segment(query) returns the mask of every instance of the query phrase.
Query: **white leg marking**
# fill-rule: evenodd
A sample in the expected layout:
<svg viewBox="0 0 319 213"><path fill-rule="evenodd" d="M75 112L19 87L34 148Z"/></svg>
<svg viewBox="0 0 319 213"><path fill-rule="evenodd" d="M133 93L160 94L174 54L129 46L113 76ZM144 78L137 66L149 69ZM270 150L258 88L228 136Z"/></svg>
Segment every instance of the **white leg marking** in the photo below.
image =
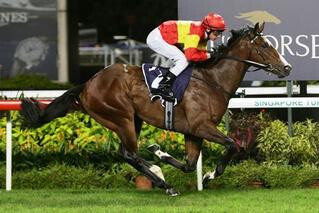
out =
<svg viewBox="0 0 319 213"><path fill-rule="evenodd" d="M164 157L162 156L170 157L172 156L165 152L160 151L162 150L157 150L156 152L155 150L155 155L156 155L160 158Z"/></svg>
<svg viewBox="0 0 319 213"><path fill-rule="evenodd" d="M160 167L156 165L152 165L152 167L150 167L150 170L160 178L164 181L165 181L165 180L164 176Z"/></svg>
<svg viewBox="0 0 319 213"><path fill-rule="evenodd" d="M215 178L215 171L213 172L209 172L204 175L203 178L204 179L209 178L207 179L211 180Z"/></svg>

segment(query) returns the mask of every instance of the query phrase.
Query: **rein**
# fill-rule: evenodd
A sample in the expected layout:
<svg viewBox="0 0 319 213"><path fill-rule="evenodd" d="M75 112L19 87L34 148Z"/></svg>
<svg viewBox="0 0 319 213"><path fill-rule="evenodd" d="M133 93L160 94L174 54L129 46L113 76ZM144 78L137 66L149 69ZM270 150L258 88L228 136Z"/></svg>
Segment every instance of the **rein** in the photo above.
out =
<svg viewBox="0 0 319 213"><path fill-rule="evenodd" d="M231 56L224 56L219 59L226 59L233 60L244 63L251 66L255 67L257 69L251 70L246 71L249 72L254 72L263 69L266 71L271 71L274 69L272 64L266 64L253 61L245 59L241 59L237 57ZM215 81L212 83L200 78L196 77L192 75L191 77L204 82L208 85L214 88L219 89L220 89L226 94L230 97L234 96L233 95L233 94L227 91L220 85ZM254 38L250 40L250 43L254 43L258 36L262 36L264 34L260 33L257 33ZM260 53L259 49L255 47L257 51L258 54L264 59L264 58Z"/></svg>
<svg viewBox="0 0 319 213"><path fill-rule="evenodd" d="M250 65L256 67L256 69L249 71L246 72L253 72L257 71L261 69L270 69L272 68L271 64L264 64L260 63L245 59L244 60L233 56L226 56L222 58L224 59L228 59L237 61L245 63L245 64Z"/></svg>
<svg viewBox="0 0 319 213"><path fill-rule="evenodd" d="M260 63L245 59L241 59L233 56L225 56L221 59L228 59L237 61L242 62L248 65L250 65L256 67L256 69L249 71L246 72L253 72L257 71L261 69L266 69L264 70L271 69L272 69L272 65L270 64L266 64ZM191 77L195 79L200 80L204 82L208 85L214 88L219 89L220 89L226 94L230 97L234 96L233 95L233 94L227 91L220 85L216 82L215 81L212 83L200 78L196 77L192 75Z"/></svg>
<svg viewBox="0 0 319 213"><path fill-rule="evenodd" d="M214 83L206 81L205 79L199 78L193 75L190 77L201 81L202 81L208 85L209 86L213 88L222 90L222 92L226 94L230 97L234 96L233 95L233 94L227 91L220 85L215 81L212 82Z"/></svg>
<svg viewBox="0 0 319 213"><path fill-rule="evenodd" d="M237 61L242 62L248 65L250 65L256 67L256 69L249 71L246 72L253 72L257 71L261 69L272 69L272 65L270 64L264 64L260 63L245 59L244 60L233 56L225 56L221 59L228 59ZM227 91L220 85L216 82L215 81L212 83L200 78L196 77L192 75L191 77L195 79L200 80L204 82L208 85L214 88L219 89L220 89L226 94L230 97L234 96L233 95L233 94Z"/></svg>
<svg viewBox="0 0 319 213"><path fill-rule="evenodd" d="M221 58L224 59L228 59L237 61L242 62L248 65L250 65L256 67L256 69L249 71L249 70L246 72L254 72L263 69L266 71L270 71L273 70L273 66L270 64L266 64L253 61L245 59L241 59L237 57L231 56L225 56ZM250 43L253 44L258 37L264 35L261 33L257 33L254 38L250 40ZM265 59L260 53L260 49L255 47L257 51L258 56L259 54L265 61Z"/></svg>

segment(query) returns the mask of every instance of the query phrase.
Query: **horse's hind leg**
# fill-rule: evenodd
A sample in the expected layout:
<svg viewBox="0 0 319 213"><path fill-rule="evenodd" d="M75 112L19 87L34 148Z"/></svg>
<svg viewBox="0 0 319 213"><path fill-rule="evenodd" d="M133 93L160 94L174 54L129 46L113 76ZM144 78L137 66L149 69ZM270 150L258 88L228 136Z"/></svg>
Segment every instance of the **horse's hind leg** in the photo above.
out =
<svg viewBox="0 0 319 213"><path fill-rule="evenodd" d="M128 163L147 177L151 179L152 181L157 187L165 189L167 194L174 196L178 195L179 193L173 189L170 185L166 183L163 176L155 174L156 171L160 170L160 167L151 164L146 161L142 158L137 155L136 152L131 152L127 151L123 145L122 145L120 150L121 154Z"/></svg>
<svg viewBox="0 0 319 213"><path fill-rule="evenodd" d="M178 195L179 193L173 189L170 185L166 183L162 174L160 167L151 164L139 156L138 156L136 152L137 150L137 139L134 125L124 125L126 126L121 126L121 130L117 132L122 142L120 150L120 154L122 155L126 162L127 162L147 177L151 179L152 181L157 187L165 189L167 194L174 196ZM159 172L159 175L155 174Z"/></svg>
<svg viewBox="0 0 319 213"><path fill-rule="evenodd" d="M184 135L186 148L186 164L184 164L179 161L167 153L161 151L159 145L153 145L147 148L156 155L164 162L165 162L183 171L184 172L193 172L196 168L197 161L199 156L202 145L202 139L194 136L188 135Z"/></svg>

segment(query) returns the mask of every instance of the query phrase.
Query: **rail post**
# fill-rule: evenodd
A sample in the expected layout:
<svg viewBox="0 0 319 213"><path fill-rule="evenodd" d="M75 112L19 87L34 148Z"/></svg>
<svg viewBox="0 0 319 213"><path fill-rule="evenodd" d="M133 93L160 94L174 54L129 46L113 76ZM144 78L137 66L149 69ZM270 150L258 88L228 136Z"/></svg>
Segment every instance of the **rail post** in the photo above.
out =
<svg viewBox="0 0 319 213"><path fill-rule="evenodd" d="M6 191L11 191L12 187L12 148L12 126L11 115L11 111L7 111L6 114L7 114L6 133Z"/></svg>
<svg viewBox="0 0 319 213"><path fill-rule="evenodd" d="M202 181L203 181L202 168L202 153L201 151L198 159L196 169L197 167L197 187L198 191L202 191L203 190L203 186Z"/></svg>

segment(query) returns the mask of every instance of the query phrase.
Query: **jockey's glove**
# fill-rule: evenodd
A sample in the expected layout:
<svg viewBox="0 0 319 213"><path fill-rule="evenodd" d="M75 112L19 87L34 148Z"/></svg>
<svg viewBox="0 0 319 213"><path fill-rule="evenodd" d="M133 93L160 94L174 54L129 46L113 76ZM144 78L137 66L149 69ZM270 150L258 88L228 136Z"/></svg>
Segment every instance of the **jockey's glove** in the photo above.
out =
<svg viewBox="0 0 319 213"><path fill-rule="evenodd" d="M207 51L207 54L210 55L206 58L214 58L214 57L216 53L216 49L215 48L211 48L213 49Z"/></svg>
<svg viewBox="0 0 319 213"><path fill-rule="evenodd" d="M207 51L209 53L213 55L217 52L216 48L211 48L211 49Z"/></svg>

